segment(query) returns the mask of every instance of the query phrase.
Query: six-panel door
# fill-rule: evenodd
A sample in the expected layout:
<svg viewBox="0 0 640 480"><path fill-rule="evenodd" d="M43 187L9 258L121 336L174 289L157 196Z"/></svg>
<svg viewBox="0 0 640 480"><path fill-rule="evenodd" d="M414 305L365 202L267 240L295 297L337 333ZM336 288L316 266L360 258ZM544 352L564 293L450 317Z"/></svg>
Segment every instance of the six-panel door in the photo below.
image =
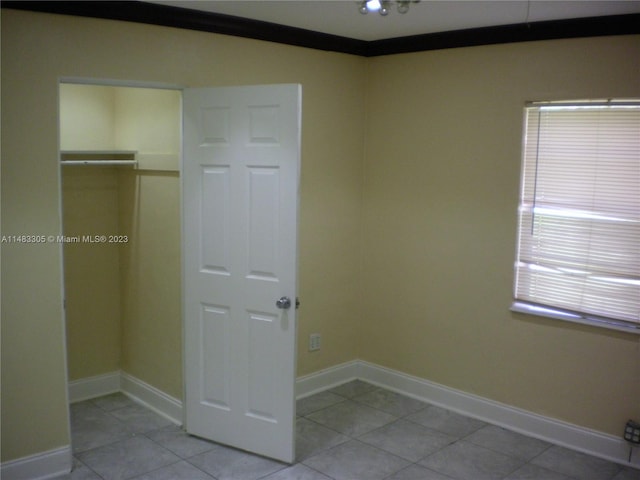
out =
<svg viewBox="0 0 640 480"><path fill-rule="evenodd" d="M300 150L300 113L301 91L298 85L268 86L190 89L184 90L183 209L186 419L186 428L189 433L287 462L294 461L295 399L295 308L283 309L275 305L282 296L296 298L297 221Z"/></svg>

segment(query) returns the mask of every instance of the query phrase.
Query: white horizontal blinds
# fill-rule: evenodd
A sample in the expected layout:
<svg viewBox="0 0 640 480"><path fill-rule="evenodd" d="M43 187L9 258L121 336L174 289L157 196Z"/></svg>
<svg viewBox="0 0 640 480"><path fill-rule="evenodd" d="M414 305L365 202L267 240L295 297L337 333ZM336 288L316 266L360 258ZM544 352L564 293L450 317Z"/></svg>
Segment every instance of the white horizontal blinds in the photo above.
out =
<svg viewBox="0 0 640 480"><path fill-rule="evenodd" d="M520 221L518 260L516 264L516 299L601 317L640 323L640 108L628 106L582 106L578 107L539 106L527 108Z"/></svg>

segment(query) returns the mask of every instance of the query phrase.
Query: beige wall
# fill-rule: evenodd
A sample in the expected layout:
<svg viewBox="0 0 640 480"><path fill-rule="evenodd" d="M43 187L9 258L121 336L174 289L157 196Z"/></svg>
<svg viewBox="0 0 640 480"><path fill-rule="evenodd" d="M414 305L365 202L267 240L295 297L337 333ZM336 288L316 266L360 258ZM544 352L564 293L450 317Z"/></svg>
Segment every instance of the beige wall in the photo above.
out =
<svg viewBox="0 0 640 480"><path fill-rule="evenodd" d="M619 436L627 419L640 417L640 336L621 333L510 313L519 185L523 105L525 101L581 98L640 97L640 42L638 36L539 42L446 50L376 58L370 62L364 199L363 270L364 291L360 351L363 359L514 406Z"/></svg>
<svg viewBox="0 0 640 480"><path fill-rule="evenodd" d="M122 313L122 351L121 364L122 370L178 399L182 399L182 341L180 235L180 181L178 172L144 171L122 170L120 181L120 196L119 201L121 234L126 235L130 241L121 245L120 257Z"/></svg>
<svg viewBox="0 0 640 480"><path fill-rule="evenodd" d="M120 268L120 245L116 243L102 243L70 242L64 244L64 289L65 293L68 373L70 381L117 371L120 367L121 333ZM118 206L119 186L117 169L110 167L65 166L62 170L63 231L65 236L74 237L117 234L119 230L119 217Z"/></svg>
<svg viewBox="0 0 640 480"><path fill-rule="evenodd" d="M144 25L25 12L2 10L2 233L58 235L61 231L57 154L58 146L58 82L61 77L87 77L154 82L190 87L205 86L280 83L301 83L303 88L302 156L299 291L303 304L299 312L299 348L298 375L354 359L360 301L352 288L359 282L359 258L365 70L366 60L356 57L225 36ZM61 245L51 244L30 246L2 244L2 462L69 444L63 331ZM305 347L308 333L318 331L323 334L323 350L309 354ZM142 179L151 189L160 188L172 178L168 175ZM134 362L137 352L125 344L122 351L126 362ZM157 348L173 348L176 344L175 340L158 340ZM174 381L159 386L178 397ZM149 366L149 378L157 379L159 366ZM139 325L132 334L145 335L145 326Z"/></svg>
<svg viewBox="0 0 640 480"><path fill-rule="evenodd" d="M60 76L82 76L163 82L189 86L276 83L303 83L303 150L300 233L300 312L298 374L305 374L358 357L463 390L616 435L627 417L638 417L640 350L638 337L509 313L519 172L522 105L525 100L594 96L639 96L640 44L637 36L478 47L366 59L250 40L143 25L2 10L2 234L59 232L57 164L57 81ZM61 301L60 247L49 244L41 246L3 245L2 408L3 461L68 444ZM324 336L321 352L306 352L307 334L318 331Z"/></svg>
<svg viewBox="0 0 640 480"><path fill-rule="evenodd" d="M116 148L116 89L112 87L89 85L60 84L60 149L65 150L107 150Z"/></svg>

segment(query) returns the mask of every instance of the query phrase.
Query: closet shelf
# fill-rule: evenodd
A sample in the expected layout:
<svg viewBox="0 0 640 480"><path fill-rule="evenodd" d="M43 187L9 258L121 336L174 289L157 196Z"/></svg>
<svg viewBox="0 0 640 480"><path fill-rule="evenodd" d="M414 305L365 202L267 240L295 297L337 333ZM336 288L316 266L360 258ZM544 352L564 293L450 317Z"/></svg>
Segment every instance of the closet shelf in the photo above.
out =
<svg viewBox="0 0 640 480"><path fill-rule="evenodd" d="M61 151L60 160L61 165L79 165L102 166L133 166L137 165L136 155L137 151L121 150L78 150L70 151Z"/></svg>
<svg viewBox="0 0 640 480"><path fill-rule="evenodd" d="M133 160L65 160L61 161L61 165L80 165L103 166L133 166L137 165L137 161Z"/></svg>

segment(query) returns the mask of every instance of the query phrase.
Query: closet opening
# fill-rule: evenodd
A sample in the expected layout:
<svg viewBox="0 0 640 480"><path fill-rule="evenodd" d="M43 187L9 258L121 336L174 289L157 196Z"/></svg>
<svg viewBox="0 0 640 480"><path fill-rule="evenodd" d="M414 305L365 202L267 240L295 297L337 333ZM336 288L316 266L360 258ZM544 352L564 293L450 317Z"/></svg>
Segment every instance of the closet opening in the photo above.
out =
<svg viewBox="0 0 640 480"><path fill-rule="evenodd" d="M141 398L150 390L170 404L180 405L183 390L182 367L181 233L180 202L181 90L64 82L59 84L60 167L64 276L68 386L70 403L122 391ZM174 422L182 423L177 407Z"/></svg>

